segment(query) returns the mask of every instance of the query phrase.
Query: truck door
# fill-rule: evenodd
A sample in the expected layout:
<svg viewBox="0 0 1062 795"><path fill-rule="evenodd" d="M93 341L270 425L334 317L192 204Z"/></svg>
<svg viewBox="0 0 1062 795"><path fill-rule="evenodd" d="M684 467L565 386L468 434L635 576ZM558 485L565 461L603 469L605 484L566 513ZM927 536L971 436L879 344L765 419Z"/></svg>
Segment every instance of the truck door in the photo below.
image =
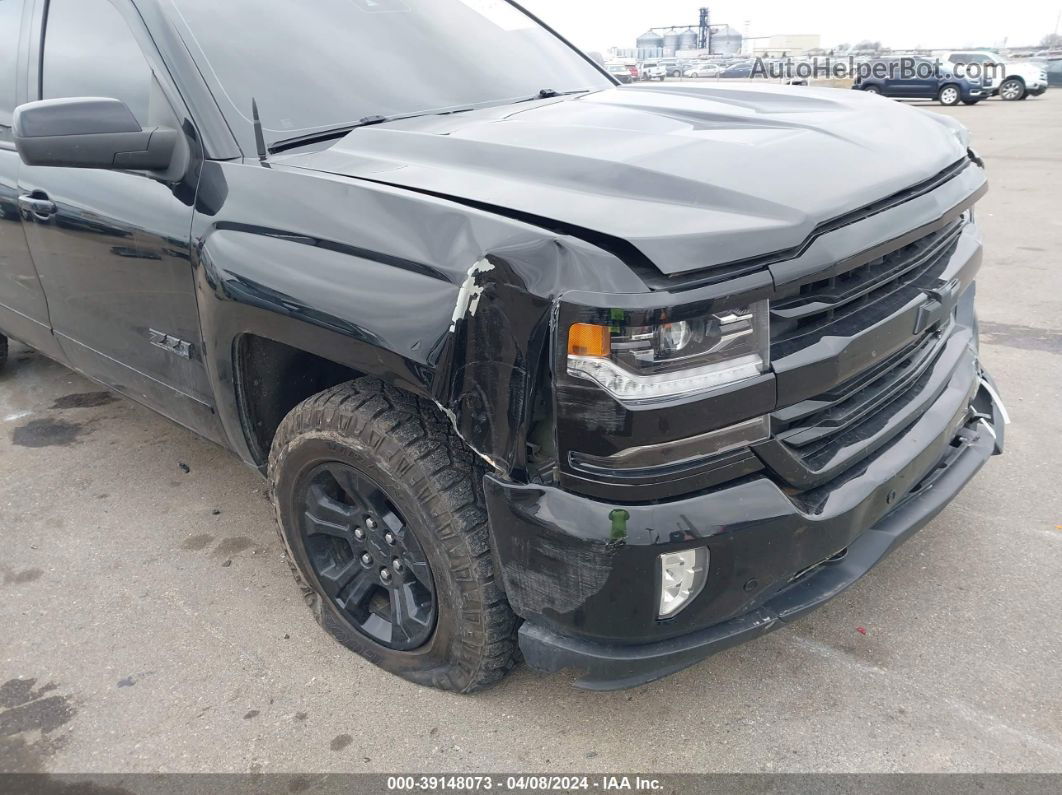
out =
<svg viewBox="0 0 1062 795"><path fill-rule="evenodd" d="M890 96L906 98L932 98L936 96L939 81L934 70L930 64L921 59L902 58L897 60L890 83L891 92Z"/></svg>
<svg viewBox="0 0 1062 795"><path fill-rule="evenodd" d="M27 240L48 299L52 328L71 365L84 373L209 437L216 438L209 383L201 355L202 344L189 243L195 188L202 158L200 145L192 143L186 173L169 181L149 172L21 166L18 185L24 202L32 202L32 212L24 214ZM128 0L50 0L30 63L40 63L41 99L94 96L122 99L144 127L192 128L171 86L149 38Z"/></svg>
<svg viewBox="0 0 1062 795"><path fill-rule="evenodd" d="M888 97L902 97L906 96L901 75L901 64L899 59L889 59L876 62L875 67L880 73L881 94Z"/></svg>
<svg viewBox="0 0 1062 795"><path fill-rule="evenodd" d="M25 51L20 47L23 13L26 4L21 0L0 0L0 330L55 358L62 358L51 332L46 300L31 258L22 224L19 202L18 175L21 163L12 140L11 129L12 113L19 100L18 82L20 55Z"/></svg>

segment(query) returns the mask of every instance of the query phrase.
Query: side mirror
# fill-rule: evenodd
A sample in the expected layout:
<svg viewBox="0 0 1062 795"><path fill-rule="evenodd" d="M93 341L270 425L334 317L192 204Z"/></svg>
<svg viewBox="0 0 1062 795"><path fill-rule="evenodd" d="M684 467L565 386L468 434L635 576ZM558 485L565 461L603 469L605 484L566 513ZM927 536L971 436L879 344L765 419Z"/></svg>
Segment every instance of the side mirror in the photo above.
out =
<svg viewBox="0 0 1062 795"><path fill-rule="evenodd" d="M166 170L171 165L178 141L178 131L164 128L143 129L124 102L107 98L67 98L33 102L16 107L13 116L12 129L15 145L23 162L32 166L42 166L128 170Z"/></svg>

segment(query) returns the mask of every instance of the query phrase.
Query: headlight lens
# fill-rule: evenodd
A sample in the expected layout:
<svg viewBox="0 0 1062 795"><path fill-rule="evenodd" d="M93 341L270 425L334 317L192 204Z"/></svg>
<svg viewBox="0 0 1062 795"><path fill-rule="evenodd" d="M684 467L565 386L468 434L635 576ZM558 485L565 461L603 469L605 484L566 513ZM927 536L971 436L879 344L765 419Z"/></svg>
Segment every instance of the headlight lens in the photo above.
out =
<svg viewBox="0 0 1062 795"><path fill-rule="evenodd" d="M757 302L698 318L669 322L665 317L654 325L633 325L624 312L615 312L611 326L577 323L569 329L568 371L571 376L595 382L619 401L635 404L690 396L761 375L769 368L769 317L767 300Z"/></svg>

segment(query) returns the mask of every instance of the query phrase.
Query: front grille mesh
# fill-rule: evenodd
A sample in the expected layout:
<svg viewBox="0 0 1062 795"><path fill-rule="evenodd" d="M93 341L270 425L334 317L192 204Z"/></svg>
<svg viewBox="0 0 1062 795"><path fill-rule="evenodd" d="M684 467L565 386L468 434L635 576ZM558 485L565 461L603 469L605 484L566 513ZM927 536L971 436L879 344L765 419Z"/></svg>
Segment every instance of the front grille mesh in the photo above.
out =
<svg viewBox="0 0 1062 795"><path fill-rule="evenodd" d="M927 373L942 351L942 339L935 333L929 333L920 341L908 347L831 392L788 409L788 417L797 418L788 429L779 433L776 438L797 454L809 471L817 470L829 464L848 444L874 433L905 399L907 395L919 393L928 377Z"/></svg>
<svg viewBox="0 0 1062 795"><path fill-rule="evenodd" d="M849 336L887 317L925 289L933 286L954 252L965 221L961 218L945 228L862 265L801 286L798 294L772 303L772 356L781 358L814 343L826 335Z"/></svg>
<svg viewBox="0 0 1062 795"><path fill-rule="evenodd" d="M867 365L864 369L825 392L778 410L772 415L773 433L782 477L801 491L820 485L855 466L908 426L897 419L909 415L912 401L932 399L925 391L949 338L950 317L924 330L898 351ZM800 352L828 336L847 338L865 333L919 299L925 300L926 292L940 286L941 278L955 253L968 218L964 215L946 226L864 264L845 269L839 267L772 302L772 356L776 361Z"/></svg>

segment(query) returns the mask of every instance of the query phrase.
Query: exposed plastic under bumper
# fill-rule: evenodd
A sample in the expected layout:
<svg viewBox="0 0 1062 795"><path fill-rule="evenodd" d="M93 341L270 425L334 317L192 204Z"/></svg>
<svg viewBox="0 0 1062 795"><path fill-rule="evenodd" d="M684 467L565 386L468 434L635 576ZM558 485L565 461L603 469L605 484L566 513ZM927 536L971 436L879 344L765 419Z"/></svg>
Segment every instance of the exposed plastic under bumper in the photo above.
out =
<svg viewBox="0 0 1062 795"><path fill-rule="evenodd" d="M954 456L946 457L906 500L853 540L842 560L825 564L783 590L752 611L703 630L647 644L618 644L562 635L536 622L525 622L520 631L520 646L530 667L549 672L571 669L582 673L575 686L593 690L615 690L642 685L684 669L713 654L772 631L822 605L856 582L895 548L935 517L958 493L994 453L1002 452L1005 421L1002 407L993 400L991 429L986 420L974 420L962 431L971 438Z"/></svg>

